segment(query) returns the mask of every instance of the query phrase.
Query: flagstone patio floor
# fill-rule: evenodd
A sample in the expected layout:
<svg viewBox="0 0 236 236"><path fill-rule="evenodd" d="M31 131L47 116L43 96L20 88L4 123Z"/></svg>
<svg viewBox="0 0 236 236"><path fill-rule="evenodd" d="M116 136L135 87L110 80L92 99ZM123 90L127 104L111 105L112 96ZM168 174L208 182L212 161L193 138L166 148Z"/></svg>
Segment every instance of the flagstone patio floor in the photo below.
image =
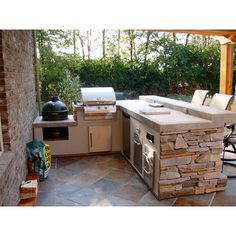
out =
<svg viewBox="0 0 236 236"><path fill-rule="evenodd" d="M236 179L228 179L227 188L225 192L221 192L175 198L160 201L156 199L130 165L121 154L113 154L111 155L104 155L73 157L64 157L52 158L52 166L47 180L39 183L39 188L36 206L236 206ZM224 171L227 175L228 171L236 174L236 168L224 164Z"/></svg>

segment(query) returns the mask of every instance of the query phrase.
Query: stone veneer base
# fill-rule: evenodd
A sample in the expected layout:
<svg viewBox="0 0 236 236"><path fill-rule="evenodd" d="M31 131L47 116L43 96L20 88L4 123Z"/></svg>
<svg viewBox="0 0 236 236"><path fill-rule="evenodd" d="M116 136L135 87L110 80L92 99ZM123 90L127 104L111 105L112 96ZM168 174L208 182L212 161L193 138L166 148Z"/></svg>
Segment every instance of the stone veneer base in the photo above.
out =
<svg viewBox="0 0 236 236"><path fill-rule="evenodd" d="M158 199L164 199L181 196L196 194L201 194L225 190L228 178L221 173L222 163L220 156L222 152L223 132L223 128L216 128L214 129L204 129L186 130L179 132L162 132L160 135L160 160L159 158L160 173L158 183L159 189Z"/></svg>

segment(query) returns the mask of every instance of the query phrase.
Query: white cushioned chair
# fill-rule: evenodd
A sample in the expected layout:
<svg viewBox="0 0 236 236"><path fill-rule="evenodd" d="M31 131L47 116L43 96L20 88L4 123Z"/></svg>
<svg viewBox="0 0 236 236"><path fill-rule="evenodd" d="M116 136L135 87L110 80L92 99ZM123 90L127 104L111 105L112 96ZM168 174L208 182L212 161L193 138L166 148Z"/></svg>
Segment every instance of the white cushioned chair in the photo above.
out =
<svg viewBox="0 0 236 236"><path fill-rule="evenodd" d="M232 122L234 123L226 124L225 127L230 130L229 131L228 134L224 136L223 143L224 147L223 148L223 157L220 159L224 162L222 163L225 164L236 166L234 162L235 160L236 162L236 156L233 158L225 158L225 152L236 154L236 140L235 127L236 123ZM232 95L228 95L216 93L212 98L212 99L209 105L211 107L222 110L230 110L232 104L234 99L234 96ZM236 176L234 175L229 175L226 177L231 178L236 178ZM227 148L231 146L234 149L232 150ZM223 168L222 166L222 170L223 172Z"/></svg>
<svg viewBox="0 0 236 236"><path fill-rule="evenodd" d="M193 95L191 103L193 103L199 105L203 105L206 99L207 94L208 96L209 90L195 90L194 94Z"/></svg>
<svg viewBox="0 0 236 236"><path fill-rule="evenodd" d="M223 148L223 156L221 159L223 162L223 164L232 165L232 166L236 166L236 162L235 164L236 158L236 138L235 127L236 123L231 123L226 125L226 128L230 130L228 134L224 137L223 142L224 147ZM235 156L233 157L225 157L225 152L231 153ZM226 177L231 178L236 178L236 175L229 175ZM232 147L232 149L229 149L229 147Z"/></svg>
<svg viewBox="0 0 236 236"><path fill-rule="evenodd" d="M233 102L234 96L232 95L228 95L216 93L217 94L214 94L210 102L209 107L210 107L223 110L228 110L230 109Z"/></svg>

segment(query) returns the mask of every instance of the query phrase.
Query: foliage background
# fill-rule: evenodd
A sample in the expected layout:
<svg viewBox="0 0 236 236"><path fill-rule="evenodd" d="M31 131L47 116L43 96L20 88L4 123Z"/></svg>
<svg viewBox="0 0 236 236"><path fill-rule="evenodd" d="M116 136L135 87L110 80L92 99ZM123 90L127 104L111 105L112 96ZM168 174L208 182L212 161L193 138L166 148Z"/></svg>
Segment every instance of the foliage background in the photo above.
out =
<svg viewBox="0 0 236 236"><path fill-rule="evenodd" d="M130 92L135 95L144 94L152 94L164 96L179 95L192 95L195 89L199 88L204 89L208 89L213 93L218 92L219 88L220 54L220 45L214 38L207 36L165 33L136 30L103 30L95 32L91 30L86 31L72 30L36 30L39 57L41 90L42 101L47 101L53 95L58 95L69 107L73 100L79 99L80 87L99 86L111 86L117 91L121 91ZM93 56L94 48L100 49L100 55Z"/></svg>

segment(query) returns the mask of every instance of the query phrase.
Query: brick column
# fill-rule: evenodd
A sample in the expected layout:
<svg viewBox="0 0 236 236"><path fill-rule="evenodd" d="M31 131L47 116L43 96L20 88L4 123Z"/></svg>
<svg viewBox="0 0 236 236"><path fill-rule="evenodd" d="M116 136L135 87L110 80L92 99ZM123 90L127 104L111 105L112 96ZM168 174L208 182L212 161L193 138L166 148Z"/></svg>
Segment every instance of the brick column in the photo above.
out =
<svg viewBox="0 0 236 236"><path fill-rule="evenodd" d="M2 30L0 30L0 103L1 121L2 127L3 145L4 151L9 151L11 148L9 135L8 131L9 127L7 106L6 93L5 83L5 79L4 62L3 54L2 35Z"/></svg>
<svg viewBox="0 0 236 236"><path fill-rule="evenodd" d="M0 157L0 205L17 205L19 200L19 187L22 181L24 180L27 173L27 168L26 143L33 139L32 123L37 115L37 108L34 81L34 63L33 52L34 47L31 30L0 30L0 107L3 139L4 151Z"/></svg>

